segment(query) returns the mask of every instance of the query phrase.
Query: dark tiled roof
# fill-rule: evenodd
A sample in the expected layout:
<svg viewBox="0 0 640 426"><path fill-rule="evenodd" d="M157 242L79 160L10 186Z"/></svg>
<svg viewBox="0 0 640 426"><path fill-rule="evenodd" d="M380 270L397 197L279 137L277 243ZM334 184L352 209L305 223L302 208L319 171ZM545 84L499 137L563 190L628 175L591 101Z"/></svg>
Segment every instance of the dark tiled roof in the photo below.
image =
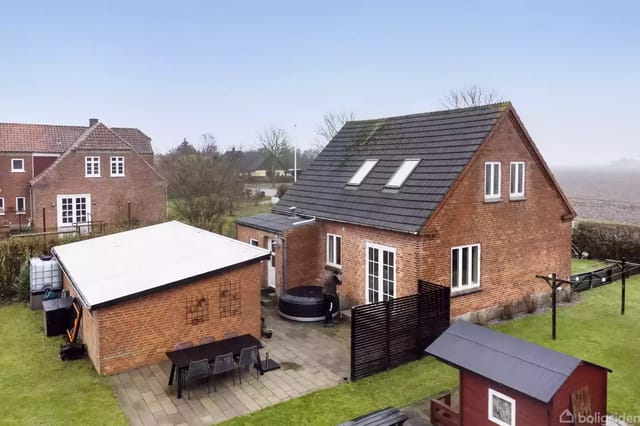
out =
<svg viewBox="0 0 640 426"><path fill-rule="evenodd" d="M68 126L12 123L0 123L0 152L56 153L60 154L65 152L89 127L83 126ZM138 129L128 128L110 128L117 134L131 145L139 154L153 154L151 139Z"/></svg>
<svg viewBox="0 0 640 426"><path fill-rule="evenodd" d="M490 329L463 321L458 321L426 348L425 352L455 367L467 370L508 387L545 403L550 401L562 385L578 366L585 361Z"/></svg>
<svg viewBox="0 0 640 426"><path fill-rule="evenodd" d="M235 224L244 225L253 228L276 233L280 233L288 229L299 226L303 226L310 223L309 218L272 213L266 213L249 217L237 219Z"/></svg>
<svg viewBox="0 0 640 426"><path fill-rule="evenodd" d="M295 185L287 191L274 210L282 211L294 205L301 214L316 216L320 218L412 233L418 232L437 207L506 109L511 105L504 103L484 106L372 120L347 122L344 126L306 170ZM405 159L420 159L420 162L399 190L383 189L386 183ZM356 188L347 187L347 183L366 159L379 159L378 163L360 185Z"/></svg>

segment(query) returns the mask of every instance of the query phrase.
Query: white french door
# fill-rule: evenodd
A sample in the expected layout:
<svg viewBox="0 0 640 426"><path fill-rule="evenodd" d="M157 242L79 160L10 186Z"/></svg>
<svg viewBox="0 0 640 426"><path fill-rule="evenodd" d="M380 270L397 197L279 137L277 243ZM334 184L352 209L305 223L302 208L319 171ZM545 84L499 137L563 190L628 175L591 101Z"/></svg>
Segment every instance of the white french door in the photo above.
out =
<svg viewBox="0 0 640 426"><path fill-rule="evenodd" d="M374 303L379 301L392 299L396 297L396 249L392 247L384 246L372 243L366 243L366 303Z"/></svg>
<svg viewBox="0 0 640 426"><path fill-rule="evenodd" d="M57 195L57 210L58 228L68 228L73 226L86 224L90 221L91 213L91 194L78 194L74 195Z"/></svg>
<svg viewBox="0 0 640 426"><path fill-rule="evenodd" d="M267 271L268 269L268 274L267 278L268 286L274 288L276 287L276 241L269 238L268 242L268 246L271 251L271 257L268 266Z"/></svg>

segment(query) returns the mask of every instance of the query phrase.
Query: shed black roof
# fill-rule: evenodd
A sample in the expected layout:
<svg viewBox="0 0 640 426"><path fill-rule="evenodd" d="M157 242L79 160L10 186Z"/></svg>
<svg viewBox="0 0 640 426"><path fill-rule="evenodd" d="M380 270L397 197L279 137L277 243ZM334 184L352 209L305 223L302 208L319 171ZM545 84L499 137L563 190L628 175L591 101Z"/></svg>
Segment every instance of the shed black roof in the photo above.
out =
<svg viewBox="0 0 640 426"><path fill-rule="evenodd" d="M463 321L457 321L428 347L424 351L446 363L461 369L467 370L520 392L544 403L548 403L567 379L582 362L595 365L566 354L562 353L480 326Z"/></svg>
<svg viewBox="0 0 640 426"><path fill-rule="evenodd" d="M238 219L235 222L240 225L244 225L253 228L276 233L281 233L286 230L295 227L307 224L312 223L312 219L295 215L290 215L271 213L266 213Z"/></svg>
<svg viewBox="0 0 640 426"><path fill-rule="evenodd" d="M326 219L405 232L417 233L424 225L505 111L510 107L509 102L483 106L371 120L347 122L275 207L273 211L285 211L294 205L300 213ZM421 159L419 164L399 189L384 189L385 185L405 159ZM378 163L357 188L350 187L346 184L366 159L379 159Z"/></svg>

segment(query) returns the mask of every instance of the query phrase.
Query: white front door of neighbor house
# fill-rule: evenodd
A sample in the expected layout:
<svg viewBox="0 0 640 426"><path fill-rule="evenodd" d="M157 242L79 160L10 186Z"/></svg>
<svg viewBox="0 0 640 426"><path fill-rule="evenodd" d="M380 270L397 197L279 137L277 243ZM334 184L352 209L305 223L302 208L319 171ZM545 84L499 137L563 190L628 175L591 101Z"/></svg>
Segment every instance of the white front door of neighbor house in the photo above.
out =
<svg viewBox="0 0 640 426"><path fill-rule="evenodd" d="M374 303L379 301L392 299L396 297L396 252L395 248L371 243L366 243L366 280L365 284L366 292L366 299L367 303Z"/></svg>
<svg viewBox="0 0 640 426"><path fill-rule="evenodd" d="M90 221L91 213L91 194L76 194L74 195L57 195L57 218L58 230L64 230L71 229L79 225L85 225ZM86 232L88 231L87 227L81 227L81 232Z"/></svg>
<svg viewBox="0 0 640 426"><path fill-rule="evenodd" d="M268 272L267 281L269 287L275 288L276 284L276 241L269 238L268 242L268 246L271 251L271 257L267 268Z"/></svg>

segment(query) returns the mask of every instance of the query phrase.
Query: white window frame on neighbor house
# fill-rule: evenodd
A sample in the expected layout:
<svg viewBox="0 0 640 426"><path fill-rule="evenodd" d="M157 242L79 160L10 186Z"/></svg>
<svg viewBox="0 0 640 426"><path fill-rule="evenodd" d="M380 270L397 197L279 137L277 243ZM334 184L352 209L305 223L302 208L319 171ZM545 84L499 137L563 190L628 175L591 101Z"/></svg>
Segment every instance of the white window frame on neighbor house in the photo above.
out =
<svg viewBox="0 0 640 426"><path fill-rule="evenodd" d="M484 196L485 200L500 200L501 194L501 162L485 162ZM497 171L497 180L496 177L496 169Z"/></svg>
<svg viewBox="0 0 640 426"><path fill-rule="evenodd" d="M480 288L481 262L481 248L480 244L472 244L468 245L458 246L451 248L451 292L454 293L476 288ZM477 265L474 271L473 256L473 249L477 247ZM463 273L465 266L467 270L466 274L467 278L466 282L463 281ZM466 265L463 264L463 253L467 251ZM457 267L457 274L454 273L454 267ZM454 261L454 253L457 251L456 259ZM474 272L476 278L475 283L473 279Z"/></svg>
<svg viewBox="0 0 640 426"><path fill-rule="evenodd" d="M100 156L85 156L85 177L100 177Z"/></svg>
<svg viewBox="0 0 640 426"><path fill-rule="evenodd" d="M403 161L403 162L386 184L385 186L391 188L400 188L419 163L421 159L407 159Z"/></svg>
<svg viewBox="0 0 640 426"><path fill-rule="evenodd" d="M507 396L490 388L488 390L488 420L501 426L516 426L516 402L514 399ZM502 400L506 402L510 405L510 416L511 422L508 423L501 419L494 416L494 397Z"/></svg>
<svg viewBox="0 0 640 426"><path fill-rule="evenodd" d="M87 224L91 221L91 194L70 194L68 195L57 195L57 222L58 228L63 228L71 226ZM68 214L67 215L63 214L65 210ZM84 199L84 203L80 200Z"/></svg>
<svg viewBox="0 0 640 426"><path fill-rule="evenodd" d="M124 156L110 156L110 169L111 173L110 176L115 177L125 177L125 161ZM115 167L115 172L114 170Z"/></svg>
<svg viewBox="0 0 640 426"><path fill-rule="evenodd" d="M16 197L16 214L22 215L26 214L26 198L24 197ZM18 201L21 201L23 209L19 209L19 206L20 202Z"/></svg>
<svg viewBox="0 0 640 426"><path fill-rule="evenodd" d="M4 197L0 197L0 215L5 215L5 201Z"/></svg>
<svg viewBox="0 0 640 426"><path fill-rule="evenodd" d="M355 186L362 184L361 183L371 171L379 161L378 159L368 159L364 161L364 162L348 182L347 184Z"/></svg>
<svg viewBox="0 0 640 426"><path fill-rule="evenodd" d="M326 264L334 267L341 268L342 266L341 260L342 258L342 244L341 246L342 236L335 234L327 233L326 238Z"/></svg>
<svg viewBox="0 0 640 426"><path fill-rule="evenodd" d="M510 162L510 198L524 198L525 194L525 184L526 180L525 175L525 162Z"/></svg>
<svg viewBox="0 0 640 426"><path fill-rule="evenodd" d="M365 297L366 303L373 303L384 300L394 299L397 295L397 257L396 248L373 243L367 242L365 248ZM392 286L392 292L384 291L384 280L389 281ZM378 251L378 256L377 261L370 258L370 251ZM392 263L385 262L385 255L392 254ZM385 277L385 267L390 269L391 274ZM369 296L372 291L377 297Z"/></svg>
<svg viewBox="0 0 640 426"><path fill-rule="evenodd" d="M25 172L25 162L23 158L12 158L11 161L11 172ZM14 162L17 162L15 161L19 161L21 165L21 167L14 167Z"/></svg>
<svg viewBox="0 0 640 426"><path fill-rule="evenodd" d="M251 238L249 240L250 245L254 246L259 247L259 241L255 239Z"/></svg>

